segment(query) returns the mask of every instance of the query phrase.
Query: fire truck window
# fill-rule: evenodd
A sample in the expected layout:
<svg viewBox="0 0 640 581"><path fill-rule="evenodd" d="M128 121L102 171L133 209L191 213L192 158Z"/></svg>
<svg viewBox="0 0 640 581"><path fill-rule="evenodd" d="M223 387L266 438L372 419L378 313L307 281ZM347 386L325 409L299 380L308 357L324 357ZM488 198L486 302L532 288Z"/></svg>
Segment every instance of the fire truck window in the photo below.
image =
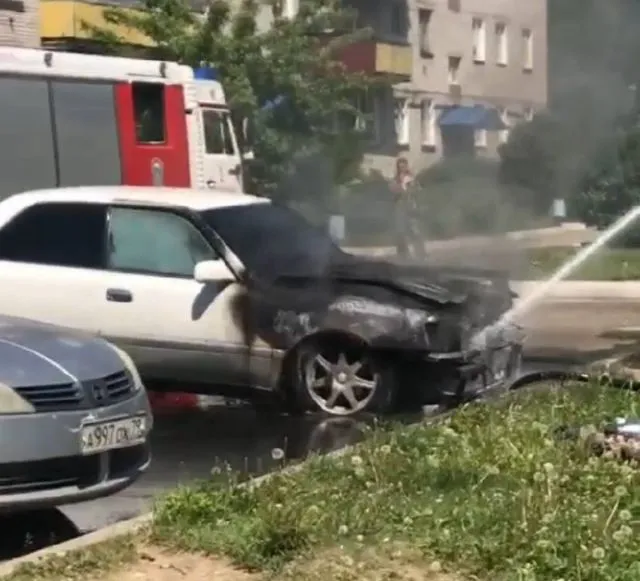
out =
<svg viewBox="0 0 640 581"><path fill-rule="evenodd" d="M165 127L165 104L164 100L165 86L161 84L143 83L133 83L132 90L137 142L141 144L157 144L166 142Z"/></svg>
<svg viewBox="0 0 640 581"><path fill-rule="evenodd" d="M31 189L56 187L56 172L53 136L48 87L46 81L34 79L20 79L2 76L0 82L0 149L0 199L19 192Z"/></svg>
<svg viewBox="0 0 640 581"><path fill-rule="evenodd" d="M53 81L51 85L58 151L59 186L96 185L119 185L121 181L121 168L113 85L109 83L87 83L75 81Z"/></svg>
<svg viewBox="0 0 640 581"><path fill-rule="evenodd" d="M170 212L143 209L116 207L111 210L109 222L110 228L109 239L108 264L110 269L156 275L192 277L197 262L216 258L215 254L208 242L194 225L181 216Z"/></svg>
<svg viewBox="0 0 640 581"><path fill-rule="evenodd" d="M0 230L0 259L47 265L86 268L102 268L104 263L103 256L106 222L106 208L96 204L59 203L41 203L25 210Z"/></svg>
<svg viewBox="0 0 640 581"><path fill-rule="evenodd" d="M234 148L231 130L231 121L228 112L211 109L203 109L202 112L206 151L207 154L217 154L234 155Z"/></svg>

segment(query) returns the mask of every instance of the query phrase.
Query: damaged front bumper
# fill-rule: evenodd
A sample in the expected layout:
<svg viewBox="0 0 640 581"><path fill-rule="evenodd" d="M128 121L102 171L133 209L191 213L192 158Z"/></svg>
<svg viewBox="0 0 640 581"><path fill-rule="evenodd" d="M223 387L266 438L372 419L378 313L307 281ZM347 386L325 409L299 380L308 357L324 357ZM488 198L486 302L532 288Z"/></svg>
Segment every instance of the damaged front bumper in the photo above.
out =
<svg viewBox="0 0 640 581"><path fill-rule="evenodd" d="M496 388L507 387L520 375L523 345L525 334L522 328L512 323L506 323L486 328L470 339L467 349L453 352L431 352L426 355L426 361L439 367L446 367L449 371L450 382L444 382L440 395L444 399L463 400L472 399Z"/></svg>

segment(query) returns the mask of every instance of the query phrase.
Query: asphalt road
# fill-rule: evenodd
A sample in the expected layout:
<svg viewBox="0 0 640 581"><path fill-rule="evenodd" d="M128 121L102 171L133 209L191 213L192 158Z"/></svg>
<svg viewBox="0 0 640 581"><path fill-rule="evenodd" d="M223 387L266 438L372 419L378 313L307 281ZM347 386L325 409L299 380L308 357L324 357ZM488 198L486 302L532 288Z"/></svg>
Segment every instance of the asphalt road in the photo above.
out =
<svg viewBox="0 0 640 581"><path fill-rule="evenodd" d="M269 471L277 466L271 455L274 448L283 449L289 459L303 458L309 451L322 452L341 447L359 437L357 423L347 420L331 420L308 417L301 419L291 418L271 412L257 411L249 407L231 408L221 406L205 412L158 415L152 439L154 458L149 472L135 484L123 492L106 499L62 508L81 534L137 515L150 509L156 497L180 484L209 476L214 468L228 465L235 471L254 474ZM607 357L633 345L607 336L608 332L617 327L640 324L640 313L634 303L598 302L564 303L539 307L520 321L528 331L526 350L525 373L543 369L561 369L569 366Z"/></svg>

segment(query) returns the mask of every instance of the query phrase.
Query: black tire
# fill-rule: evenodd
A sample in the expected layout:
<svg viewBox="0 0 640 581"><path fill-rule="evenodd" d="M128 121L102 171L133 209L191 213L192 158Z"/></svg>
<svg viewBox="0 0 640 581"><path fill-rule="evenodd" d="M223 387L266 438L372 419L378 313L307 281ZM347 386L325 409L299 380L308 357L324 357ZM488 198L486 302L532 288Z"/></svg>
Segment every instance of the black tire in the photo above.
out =
<svg viewBox="0 0 640 581"><path fill-rule="evenodd" d="M398 379L391 364L373 351L359 338L339 333L331 333L309 338L299 345L292 355L290 367L290 388L294 409L322 413L331 416L345 417L363 413L385 414L393 411L396 401ZM340 367L340 354L344 355L347 364L352 367L359 361L362 365L357 378L352 375L342 384L345 389L338 397L334 406L324 405L320 402L327 393L325 404L330 403L331 389L338 377L332 377ZM326 385L315 392L318 397L314 397L310 382L309 367L314 365L319 356L336 367L332 372L322 369L326 374ZM353 408L345 394L349 389L354 393L360 407ZM366 382L373 384L372 388L361 386ZM316 381L322 381L322 376ZM350 384L352 378L354 383Z"/></svg>

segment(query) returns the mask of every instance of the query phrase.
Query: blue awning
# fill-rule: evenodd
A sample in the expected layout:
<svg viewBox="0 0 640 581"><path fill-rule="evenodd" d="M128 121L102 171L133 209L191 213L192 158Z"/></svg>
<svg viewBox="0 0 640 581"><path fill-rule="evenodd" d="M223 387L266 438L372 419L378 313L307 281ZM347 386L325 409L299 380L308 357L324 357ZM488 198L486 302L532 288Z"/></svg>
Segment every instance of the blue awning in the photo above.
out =
<svg viewBox="0 0 640 581"><path fill-rule="evenodd" d="M479 105L477 106L454 106L446 108L440 116L439 123L440 127L466 127L472 129L484 129L492 131L498 131L508 128L500 117L499 113L494 109Z"/></svg>

